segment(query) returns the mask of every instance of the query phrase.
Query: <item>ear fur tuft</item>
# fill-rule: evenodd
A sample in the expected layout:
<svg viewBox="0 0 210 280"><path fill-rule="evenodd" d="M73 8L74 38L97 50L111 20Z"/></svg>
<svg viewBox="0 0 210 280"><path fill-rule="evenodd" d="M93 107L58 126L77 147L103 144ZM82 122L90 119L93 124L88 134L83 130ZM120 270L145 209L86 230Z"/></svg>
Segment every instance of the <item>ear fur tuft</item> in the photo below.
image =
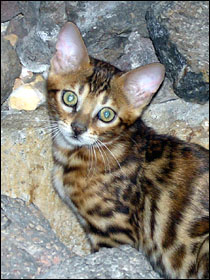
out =
<svg viewBox="0 0 210 280"><path fill-rule="evenodd" d="M89 62L89 58L88 53L82 38L79 30L76 26L76 25L70 22L67 22L63 27L60 32L58 36L58 38L56 46L56 53L53 58L51 62L52 67L55 73L69 72L74 71L79 69L83 63L87 63Z"/></svg>
<svg viewBox="0 0 210 280"><path fill-rule="evenodd" d="M133 70L126 73L120 77L123 81L123 90L130 104L135 108L142 108L146 106L150 101L155 92L157 91L161 84L164 78L165 72L165 68L162 64L158 63L153 63L146 65Z"/></svg>

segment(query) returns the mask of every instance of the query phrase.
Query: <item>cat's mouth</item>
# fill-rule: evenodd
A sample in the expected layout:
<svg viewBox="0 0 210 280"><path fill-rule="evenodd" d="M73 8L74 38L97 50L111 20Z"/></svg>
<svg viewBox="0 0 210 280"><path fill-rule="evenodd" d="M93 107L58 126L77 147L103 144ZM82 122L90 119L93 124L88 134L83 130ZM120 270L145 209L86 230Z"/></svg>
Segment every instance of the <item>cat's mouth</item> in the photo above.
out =
<svg viewBox="0 0 210 280"><path fill-rule="evenodd" d="M74 139L75 139L79 141L80 141L79 136L78 135L74 135L70 137Z"/></svg>
<svg viewBox="0 0 210 280"><path fill-rule="evenodd" d="M92 144L88 142L90 141L85 141L85 138L84 140L82 135L78 135L70 134L70 135L66 137L67 136L63 135L65 139L69 143L72 145L79 146L86 146Z"/></svg>
<svg viewBox="0 0 210 280"><path fill-rule="evenodd" d="M86 132L82 134L75 134L74 132L68 131L64 128L61 126L59 126L59 130L65 141L65 142L71 146L81 147L82 146L92 146L98 140L93 137L90 137L87 132Z"/></svg>

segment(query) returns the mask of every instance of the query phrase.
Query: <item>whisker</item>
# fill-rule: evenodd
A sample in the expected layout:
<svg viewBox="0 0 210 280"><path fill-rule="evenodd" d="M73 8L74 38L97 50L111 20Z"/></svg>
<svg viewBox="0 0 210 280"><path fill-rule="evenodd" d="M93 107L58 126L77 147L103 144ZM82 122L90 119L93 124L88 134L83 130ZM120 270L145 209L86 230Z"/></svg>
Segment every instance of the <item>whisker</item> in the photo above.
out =
<svg viewBox="0 0 210 280"><path fill-rule="evenodd" d="M89 175L92 170L93 157L92 146L91 144L90 148L89 152L90 150L91 160L91 165L89 169L88 174Z"/></svg>
<svg viewBox="0 0 210 280"><path fill-rule="evenodd" d="M96 150L95 152L95 148L96 147L92 146L93 147L94 157L94 161L95 159L94 164L94 171L96 169L97 159Z"/></svg>
<svg viewBox="0 0 210 280"><path fill-rule="evenodd" d="M105 160L100 147L98 143L97 142L96 140L95 144L97 147L99 151L102 158L104 165L104 169L106 174L106 167Z"/></svg>
<svg viewBox="0 0 210 280"><path fill-rule="evenodd" d="M100 146L100 142L99 144L98 139L95 144L97 144L97 146L99 149L100 150L103 152L106 158L109 170L109 174L111 171L110 164L109 163L109 159L106 153L106 151L104 151L103 146ZM105 165L105 160L104 163ZM105 167L106 169L106 166Z"/></svg>
<svg viewBox="0 0 210 280"><path fill-rule="evenodd" d="M60 133L60 131L57 127L57 130L53 130L52 133L52 137L53 141Z"/></svg>
<svg viewBox="0 0 210 280"><path fill-rule="evenodd" d="M102 141L98 139L99 143L104 146L107 150L108 152L109 150L109 152L115 160L117 163L122 173L126 176L122 169L122 168L119 162L116 158L115 156L112 152L107 146L107 145L102 142Z"/></svg>
<svg viewBox="0 0 210 280"><path fill-rule="evenodd" d="M90 156L91 158L90 154L91 156L90 151L91 147L89 145L88 148L88 158L89 156L88 165L88 172L87 177L89 175L90 169Z"/></svg>
<svg viewBox="0 0 210 280"><path fill-rule="evenodd" d="M137 143L131 136L124 133L122 134L121 135L121 136L125 135L124 138L126 139L128 136L134 144L137 145Z"/></svg>

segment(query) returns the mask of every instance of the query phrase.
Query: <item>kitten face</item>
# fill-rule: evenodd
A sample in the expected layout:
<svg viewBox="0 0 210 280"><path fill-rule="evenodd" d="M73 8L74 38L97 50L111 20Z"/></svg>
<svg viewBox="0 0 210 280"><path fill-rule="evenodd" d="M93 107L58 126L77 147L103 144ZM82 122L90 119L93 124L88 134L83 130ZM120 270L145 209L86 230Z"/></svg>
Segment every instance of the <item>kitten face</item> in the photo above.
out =
<svg viewBox="0 0 210 280"><path fill-rule="evenodd" d="M75 147L106 144L113 143L125 129L125 127L130 126L141 114L143 108L147 105L162 82L164 77L164 66L159 63L153 63L125 73L122 72L110 64L89 57L87 50L77 27L72 23L66 23L59 34L56 46L57 51L51 61L51 67L48 79L48 101L50 114L56 123L53 123L58 133L58 137L63 137L56 142L65 143L66 147Z"/></svg>
<svg viewBox="0 0 210 280"><path fill-rule="evenodd" d="M51 92L49 100L50 107L54 107L54 117L56 114L57 127L65 141L67 146L78 146L101 145L101 141L105 144L114 142L124 130L125 124L125 118L122 116L126 116L125 111L126 106L129 107L127 101L123 96L119 96L115 86L112 85L116 79L108 69L108 63L106 73L104 73L104 64L102 69L100 69L100 61L97 64L97 69L92 69L95 75L97 70L98 72L95 77L91 76L82 79L78 74L77 78L78 82L71 81L71 78L67 78L65 83L63 79L59 86L61 89L55 92ZM111 78L107 79L109 75ZM94 83L93 88L91 85Z"/></svg>

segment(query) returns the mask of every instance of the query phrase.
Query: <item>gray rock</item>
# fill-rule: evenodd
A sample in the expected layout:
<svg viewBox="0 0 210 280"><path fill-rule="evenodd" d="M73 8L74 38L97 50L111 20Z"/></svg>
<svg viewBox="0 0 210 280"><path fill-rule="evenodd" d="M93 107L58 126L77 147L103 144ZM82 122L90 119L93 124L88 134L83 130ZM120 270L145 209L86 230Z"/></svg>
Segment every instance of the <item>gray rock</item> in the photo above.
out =
<svg viewBox="0 0 210 280"><path fill-rule="evenodd" d="M40 5L27 6L29 13L33 8L39 20L31 24L31 20L21 19L18 21L14 19L12 24L8 27L8 33L16 33L15 28L18 25L19 34L22 27L24 33L26 29L30 31L24 38L20 34L17 48L17 52L23 65L31 71L37 73L46 71L48 67L53 54L55 50L56 39L59 31L66 21L71 21L77 24L82 34L90 55L99 59L105 60L114 64L119 58L121 64L128 67L132 62L126 64L123 60L122 56L129 51L135 52L138 66L142 63L142 59L143 54L139 56L137 53L143 51L142 46L143 42L141 38L141 47L137 43L136 48L132 47L132 42L140 38L148 37L148 34L144 17L147 9L154 1L88 1L41 1ZM126 61L129 56L124 57Z"/></svg>
<svg viewBox="0 0 210 280"><path fill-rule="evenodd" d="M39 279L161 279L159 275L155 272L153 270L151 266L144 256L141 253L127 245L125 245L118 248L107 249L109 248L102 248L99 252L89 255L85 257L73 257L60 265L56 265L48 272L42 275Z"/></svg>
<svg viewBox="0 0 210 280"><path fill-rule="evenodd" d="M40 2L42 1L18 1L18 5L21 11L21 13L23 16L23 22L22 22L24 26L23 26L27 31L28 32L30 31L32 27L36 25L39 20L40 6Z"/></svg>
<svg viewBox="0 0 210 280"><path fill-rule="evenodd" d="M105 35L109 32L109 35L113 34L126 36L131 30L135 31L138 30L142 37L148 37L148 34L145 21L145 12L155 1L91 1L66 1L66 11L68 20L76 23L83 33L88 33L89 42L94 43L99 38L98 33L101 32ZM103 26L103 30L100 32L100 26Z"/></svg>
<svg viewBox="0 0 210 280"><path fill-rule="evenodd" d="M1 197L1 236L2 240L1 247L1 273L2 279L27 279L32 278L48 271L50 267L57 263L61 263L65 260L73 256L73 255L58 239L55 234L51 229L48 221L43 216L36 206L32 204L28 205L21 199L13 199L7 196L3 195Z"/></svg>
<svg viewBox="0 0 210 280"><path fill-rule="evenodd" d="M1 62L1 104L5 101L11 92L16 78L19 77L22 68L15 50L14 49L11 45L9 41L4 39L5 38L1 37L1 55L2 53Z"/></svg>
<svg viewBox="0 0 210 280"><path fill-rule="evenodd" d="M18 41L19 40L23 38L28 34L27 25L25 23L25 17L21 14L20 14L8 22L8 26L6 30L6 35L14 34L18 37Z"/></svg>
<svg viewBox="0 0 210 280"><path fill-rule="evenodd" d="M209 17L209 2L205 1L157 1L146 13L147 26L159 59L166 67L167 76L173 83L174 90L177 95L187 101L200 103L203 104L209 99L209 46L208 39L209 27L208 23Z"/></svg>
<svg viewBox="0 0 210 280"><path fill-rule="evenodd" d="M112 64L117 67L123 71L128 71L137 67L148 64L154 62L159 62L159 61L155 53L155 51L152 43L150 39L142 37L138 31L134 31L129 35L127 43L125 45L123 53L118 60L111 61L111 65Z"/></svg>
<svg viewBox="0 0 210 280"><path fill-rule="evenodd" d="M177 120L184 121L188 124L189 127L195 127L200 125L204 121L209 119L209 102L204 105L198 104L191 104L181 99L170 98L172 99L166 99L161 101L161 98L158 102L154 99L152 103L148 106L144 112L143 116L143 120L145 121L148 126L152 126L154 128L160 133L165 133L170 126Z"/></svg>
<svg viewBox="0 0 210 280"><path fill-rule="evenodd" d="M24 66L29 70L35 73L40 73L45 71L48 69L49 65L50 58L52 57L52 53L48 47L48 42L43 40L44 39L40 37L41 35L41 30L37 31L36 27L33 27L27 36L26 36L21 40L19 40L16 49L20 60L23 66Z"/></svg>
<svg viewBox="0 0 210 280"><path fill-rule="evenodd" d="M45 23L44 22L48 19L46 18L51 17L52 18L54 23L59 25L63 25L66 21L67 19L65 5L65 1L40 1L40 6L39 11L40 9L40 14L39 24ZM40 27L41 29L41 26Z"/></svg>
<svg viewBox="0 0 210 280"><path fill-rule="evenodd" d="M141 37L149 37L145 23L145 13L146 11L154 1L80 1L74 2L68 1L66 4L66 8L68 19L68 21L72 21L77 24L81 32L89 52L91 56L113 63L125 53L124 49L127 43L131 43L128 38L132 32L137 31ZM136 49L137 53L140 50Z"/></svg>
<svg viewBox="0 0 210 280"><path fill-rule="evenodd" d="M35 1L30 4L30 0L27 4L22 3L22 9L26 8L27 12L26 18L18 20L18 22L14 20L8 27L7 33L18 33L19 37L19 40L16 48L21 62L27 69L35 73L40 73L45 71L49 68L50 60L55 49L56 38L61 26L66 22L65 5L65 1ZM26 35L24 36L21 35L21 30ZM30 17L31 13L34 15ZM15 29L16 26L17 32Z"/></svg>
<svg viewBox="0 0 210 280"><path fill-rule="evenodd" d="M18 2L18 6L21 12L21 14L20 14L14 18L9 22L9 25L6 31L6 34L14 34L18 36L19 40L20 40L26 36L34 26L36 26L39 20L40 1L16 1ZM10 8L10 6L13 1L9 1L8 8Z"/></svg>
<svg viewBox="0 0 210 280"><path fill-rule="evenodd" d="M1 22L3 22L7 21L11 19L20 13L21 13L20 9L18 5L18 1L1 1Z"/></svg>

